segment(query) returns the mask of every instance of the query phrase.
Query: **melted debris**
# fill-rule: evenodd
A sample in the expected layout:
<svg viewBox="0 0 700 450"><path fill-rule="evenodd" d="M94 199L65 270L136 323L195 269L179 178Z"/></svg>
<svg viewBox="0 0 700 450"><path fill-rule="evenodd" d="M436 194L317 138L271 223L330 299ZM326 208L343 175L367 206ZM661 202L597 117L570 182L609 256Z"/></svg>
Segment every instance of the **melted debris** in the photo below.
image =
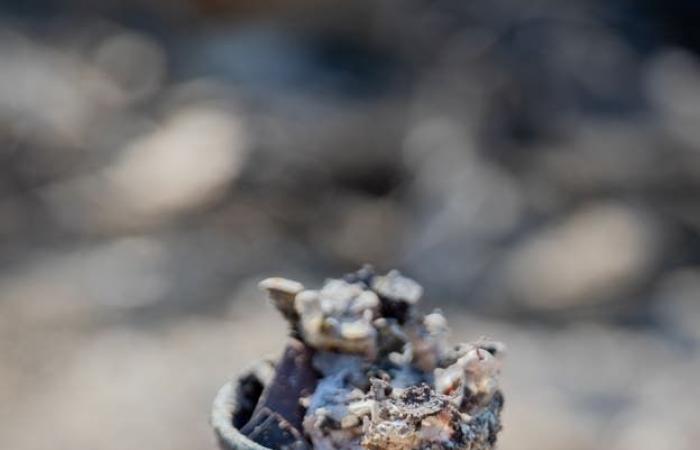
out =
<svg viewBox="0 0 700 450"><path fill-rule="evenodd" d="M487 450L494 448L499 429L503 397L497 384L504 346L497 342L483 340L451 347L447 340L449 331L445 317L438 311L422 316L414 308L424 293L419 284L394 270L385 275L376 275L370 266L365 267L340 279L328 279L320 290L306 290L300 283L282 278L267 279L260 283L290 324L293 332L312 353L311 362L319 378L312 394L296 399L302 407L303 417L299 432L315 450L380 450L446 449Z"/></svg>
<svg viewBox="0 0 700 450"><path fill-rule="evenodd" d="M363 354L371 359L377 354L377 331L371 322L379 316L380 301L376 293L365 289L362 283L351 283L341 280L328 280L320 291L305 290L296 295L295 300L296 312L300 318L298 324L303 340L314 349L335 351L343 353L356 353Z"/></svg>

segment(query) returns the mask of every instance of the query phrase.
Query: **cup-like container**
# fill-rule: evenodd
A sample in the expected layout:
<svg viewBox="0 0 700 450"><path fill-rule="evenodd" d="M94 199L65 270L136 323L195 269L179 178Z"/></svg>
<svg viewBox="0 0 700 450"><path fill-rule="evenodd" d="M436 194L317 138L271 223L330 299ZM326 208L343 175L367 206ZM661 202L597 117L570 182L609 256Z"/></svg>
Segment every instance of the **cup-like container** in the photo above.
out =
<svg viewBox="0 0 700 450"><path fill-rule="evenodd" d="M251 440L241 433L235 425L238 422L235 414L239 413L237 406L237 387L241 380L234 380L227 383L220 388L214 400L211 413L211 423L217 437L220 450L272 450Z"/></svg>

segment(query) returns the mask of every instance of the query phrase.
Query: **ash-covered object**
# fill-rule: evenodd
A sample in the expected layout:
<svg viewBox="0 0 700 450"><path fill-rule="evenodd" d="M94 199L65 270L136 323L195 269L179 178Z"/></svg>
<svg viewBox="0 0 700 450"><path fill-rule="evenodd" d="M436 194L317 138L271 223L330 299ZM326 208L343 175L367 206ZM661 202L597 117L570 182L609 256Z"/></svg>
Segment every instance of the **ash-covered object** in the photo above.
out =
<svg viewBox="0 0 700 450"><path fill-rule="evenodd" d="M292 326L292 339L276 369L276 373L253 401L258 402L254 411L235 415L236 424L250 439L269 448L288 448L326 450L345 449L379 450L446 449L489 450L495 446L503 400L497 381L503 347L500 343L485 341L450 346L447 341L448 329L445 317L438 311L423 315L414 310L423 293L420 285L396 271L377 276L369 266L358 271L339 279L330 279L318 290L306 290L300 283L280 278L271 278L259 283ZM238 398L240 405L250 405L251 398Z"/></svg>

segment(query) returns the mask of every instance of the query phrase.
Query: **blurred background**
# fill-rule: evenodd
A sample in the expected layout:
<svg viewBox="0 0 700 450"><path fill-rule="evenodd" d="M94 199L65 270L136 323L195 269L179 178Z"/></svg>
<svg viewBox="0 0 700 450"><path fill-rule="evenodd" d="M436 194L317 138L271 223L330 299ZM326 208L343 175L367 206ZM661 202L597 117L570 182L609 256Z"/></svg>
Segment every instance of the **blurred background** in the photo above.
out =
<svg viewBox="0 0 700 450"><path fill-rule="evenodd" d="M81 449L209 450L215 447L207 422L210 403L218 387L255 359L282 350L286 326L255 289L257 281L272 274L298 279L310 286L369 262L382 271L395 267L425 284L427 308L439 307L448 313L455 341L487 335L507 342L505 429L501 438L501 450L697 450L700 355L700 5L692 0L470 0L351 0L170 0L40 1L4 0L0 9L0 448L16 450Z"/></svg>

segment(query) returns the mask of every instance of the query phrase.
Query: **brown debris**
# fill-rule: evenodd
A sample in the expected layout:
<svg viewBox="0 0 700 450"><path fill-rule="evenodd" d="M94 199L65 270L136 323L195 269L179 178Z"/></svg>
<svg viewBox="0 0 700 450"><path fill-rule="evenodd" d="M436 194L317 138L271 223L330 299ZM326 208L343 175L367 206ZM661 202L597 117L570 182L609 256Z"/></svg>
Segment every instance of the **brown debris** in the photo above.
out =
<svg viewBox="0 0 700 450"><path fill-rule="evenodd" d="M289 446L295 444L294 448L305 448L306 442L301 433L305 410L298 399L311 395L315 388L318 376L311 364L311 358L313 351L300 341L291 339L283 356L276 368L273 380L265 387L250 421L242 428L241 432L262 445L277 447L283 445Z"/></svg>

